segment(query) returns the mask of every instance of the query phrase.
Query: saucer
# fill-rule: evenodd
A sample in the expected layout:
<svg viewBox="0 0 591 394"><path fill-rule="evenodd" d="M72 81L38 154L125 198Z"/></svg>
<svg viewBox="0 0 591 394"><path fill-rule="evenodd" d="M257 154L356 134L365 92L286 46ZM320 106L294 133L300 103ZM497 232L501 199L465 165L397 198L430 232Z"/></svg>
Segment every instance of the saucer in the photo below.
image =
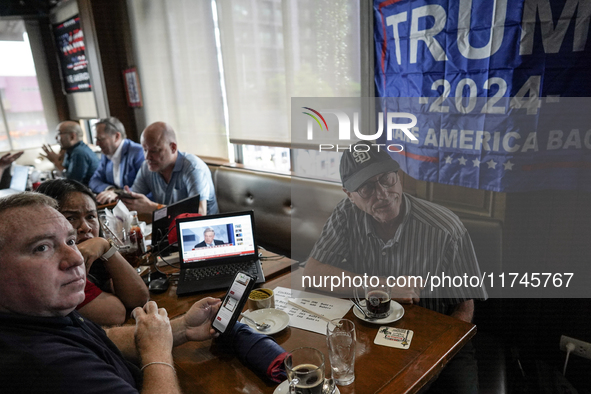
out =
<svg viewBox="0 0 591 394"><path fill-rule="evenodd" d="M266 323L270 325L270 328L263 330L258 330L254 324L243 318L240 322L246 324L254 330L260 333L271 335L279 332L286 328L289 324L289 315L283 311L273 308L267 308L265 309L261 309L245 313L247 316L259 323Z"/></svg>
<svg viewBox="0 0 591 394"><path fill-rule="evenodd" d="M289 392L289 382L286 380L279 384L276 388L273 393L274 394L288 394ZM340 392L338 386L337 386L335 391L334 394L340 394Z"/></svg>
<svg viewBox="0 0 591 394"><path fill-rule="evenodd" d="M390 313L386 318L368 320L356 307L353 307L353 311L356 317L369 323L378 324L386 324L391 323L397 321L403 317L404 313L404 309L401 304L395 301L391 300L390 305ZM361 300L360 305L365 308L365 300Z"/></svg>

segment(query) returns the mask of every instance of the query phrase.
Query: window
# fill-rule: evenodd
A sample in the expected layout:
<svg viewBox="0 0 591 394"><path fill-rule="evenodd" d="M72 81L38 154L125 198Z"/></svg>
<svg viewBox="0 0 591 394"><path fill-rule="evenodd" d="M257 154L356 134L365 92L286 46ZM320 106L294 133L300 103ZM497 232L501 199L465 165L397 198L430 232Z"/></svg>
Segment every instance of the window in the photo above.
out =
<svg viewBox="0 0 591 394"><path fill-rule="evenodd" d="M286 148L252 145L242 145L243 163L247 164L249 168L255 168L264 170L275 171L288 172L291 170L290 159L290 150Z"/></svg>
<svg viewBox="0 0 591 394"><path fill-rule="evenodd" d="M145 99L146 124L159 119L169 121L178 132L180 126L185 133L180 144L192 153L229 158L233 152L221 153L229 148L228 139L235 145L238 157L246 166L269 170L290 171L307 176L316 176L326 179L334 179L339 155L304 151L290 151L290 97L360 97L362 81L361 70L361 37L360 14L371 14L371 7L362 7L363 3L356 0L244 0L239 2L226 0L168 2L163 0L128 0L132 30ZM320 160L317 166L311 166L309 160ZM216 138L202 138L214 134Z"/></svg>
<svg viewBox="0 0 591 394"><path fill-rule="evenodd" d="M339 165L342 152L337 152L325 151L321 152L314 150L297 149L292 150L294 162L294 166L293 171L295 175L308 178L322 179L323 180L340 182L340 178Z"/></svg>
<svg viewBox="0 0 591 394"><path fill-rule="evenodd" d="M247 21L242 20L235 6L233 14L224 17L220 28L227 38L222 44L224 51L224 68L229 76L228 89L230 122L229 131L231 142L282 145L290 145L289 126L289 101L291 97L359 97L361 93L360 4L356 0L282 2L277 0L273 2L248 2L253 17ZM291 150L286 162L293 162L292 171L298 175L338 181L338 161L341 153L322 153L303 150ZM245 145L238 145L238 149L243 149L242 156L243 163L249 167L269 169L269 162L252 153L252 148ZM251 35L237 35L244 30L260 32L258 38ZM221 13L228 12L229 8L224 6L228 0L219 0ZM241 19L241 27L237 32L233 19ZM273 4L275 17L271 18L266 15ZM281 148L266 147L265 152ZM289 20L289 27L283 24L284 20Z"/></svg>
<svg viewBox="0 0 591 394"><path fill-rule="evenodd" d="M200 155L228 158L229 154L221 85L221 79L211 1L128 0L128 5L139 73L143 93L146 125L156 121L165 121L173 126L181 150ZM235 5L239 14L248 17L248 6L241 3Z"/></svg>
<svg viewBox="0 0 591 394"><path fill-rule="evenodd" d="M305 0L286 2L280 0L262 1L244 0L239 7L232 0L216 0L222 36L221 48L228 100L230 143L290 146L290 125L289 102L292 97L359 97L361 93L360 3L356 0ZM243 15L246 5L250 16L246 20ZM244 35L244 30L252 33Z"/></svg>
<svg viewBox="0 0 591 394"><path fill-rule="evenodd" d="M23 21L11 20L0 21L0 52L2 56L0 60L0 151L17 150L38 147L45 143L54 143L53 137L49 135L30 45Z"/></svg>

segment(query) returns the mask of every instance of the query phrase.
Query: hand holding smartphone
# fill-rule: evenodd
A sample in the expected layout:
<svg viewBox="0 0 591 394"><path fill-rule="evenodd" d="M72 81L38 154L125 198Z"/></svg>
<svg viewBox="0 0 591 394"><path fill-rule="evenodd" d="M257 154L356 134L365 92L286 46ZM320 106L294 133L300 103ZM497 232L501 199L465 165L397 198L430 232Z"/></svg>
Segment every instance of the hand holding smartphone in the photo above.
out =
<svg viewBox="0 0 591 394"><path fill-rule="evenodd" d="M231 331L240 314L242 311L251 291L254 287L256 282L256 278L243 272L238 272L235 277L213 321L212 326L216 331L223 335L225 333Z"/></svg>
<svg viewBox="0 0 591 394"><path fill-rule="evenodd" d="M122 189L115 189L114 191L120 198L133 199L137 199L129 193Z"/></svg>

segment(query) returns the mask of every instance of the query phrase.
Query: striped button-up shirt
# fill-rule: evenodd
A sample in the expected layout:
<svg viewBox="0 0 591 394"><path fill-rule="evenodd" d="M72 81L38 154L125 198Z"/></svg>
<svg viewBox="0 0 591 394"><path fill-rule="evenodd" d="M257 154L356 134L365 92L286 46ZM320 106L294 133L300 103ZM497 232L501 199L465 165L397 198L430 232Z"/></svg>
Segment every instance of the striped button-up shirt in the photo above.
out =
<svg viewBox="0 0 591 394"><path fill-rule="evenodd" d="M393 238L385 242L378 237L374 229L374 219L368 214L357 208L348 198L339 203L324 226L321 236L314 246L310 256L320 262L362 275L375 276L421 276L424 280L430 277L421 293L420 305L442 313L449 314L452 306L469 299L486 299L486 290L476 282L476 277L481 278L473 246L467 231L457 216L448 209L433 203L404 194L404 217ZM430 290L434 275L439 278L450 277L445 283L445 288L439 287Z"/></svg>

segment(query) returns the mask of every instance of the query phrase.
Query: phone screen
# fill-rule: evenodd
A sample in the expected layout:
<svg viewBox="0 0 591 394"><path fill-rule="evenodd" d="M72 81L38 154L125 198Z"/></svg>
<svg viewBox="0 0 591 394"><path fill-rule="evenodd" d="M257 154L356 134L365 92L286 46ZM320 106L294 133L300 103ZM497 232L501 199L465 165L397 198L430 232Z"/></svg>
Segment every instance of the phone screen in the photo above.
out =
<svg viewBox="0 0 591 394"><path fill-rule="evenodd" d="M238 272L235 277L233 283L228 291L212 324L213 328L222 334L232 329L245 304L250 292L255 284L256 278L242 272Z"/></svg>

